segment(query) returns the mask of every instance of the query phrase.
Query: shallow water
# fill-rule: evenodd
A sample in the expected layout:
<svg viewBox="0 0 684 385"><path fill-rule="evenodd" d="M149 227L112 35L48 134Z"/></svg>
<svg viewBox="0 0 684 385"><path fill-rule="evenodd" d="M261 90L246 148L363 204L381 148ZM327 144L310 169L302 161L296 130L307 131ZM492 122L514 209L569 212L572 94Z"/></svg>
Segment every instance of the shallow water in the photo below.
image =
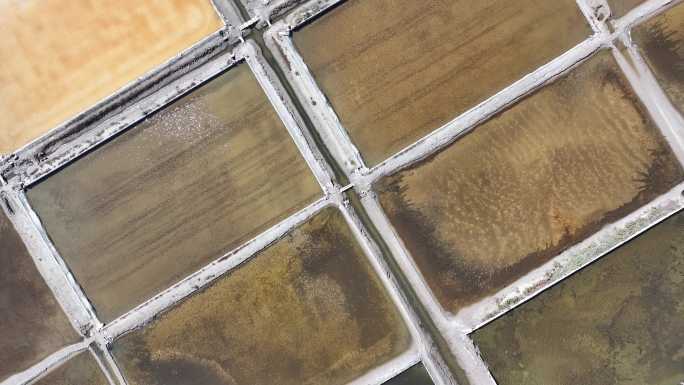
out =
<svg viewBox="0 0 684 385"><path fill-rule="evenodd" d="M628 13L632 9L645 2L647 0L608 0L608 3L611 9L612 16L615 18L621 17Z"/></svg>
<svg viewBox="0 0 684 385"><path fill-rule="evenodd" d="M109 321L248 240L314 200L322 193L288 133L245 64L241 64L53 175L29 190L28 197L44 224L51 238L104 321Z"/></svg>
<svg viewBox="0 0 684 385"><path fill-rule="evenodd" d="M34 384L39 385L110 385L100 368L98 364L90 353L86 351L79 354L62 365Z"/></svg>
<svg viewBox="0 0 684 385"><path fill-rule="evenodd" d="M0 210L0 382L12 374L22 371L66 345L77 342L79 338L37 269L20 238L4 213Z"/></svg>
<svg viewBox="0 0 684 385"><path fill-rule="evenodd" d="M539 1L535 0L449 0L416 1L412 0L349 0L292 35L296 46L368 164L376 164L569 49L591 35L591 31L574 0Z"/></svg>
<svg viewBox="0 0 684 385"><path fill-rule="evenodd" d="M408 369L394 378L384 383L383 385L434 385L429 375L422 364L417 364L412 367Z"/></svg>
<svg viewBox="0 0 684 385"><path fill-rule="evenodd" d="M499 290L576 242L670 189L684 178L684 173L665 140L636 99L609 53L601 53L562 78L485 123L434 157L380 181L376 187L383 207L442 306L453 312Z"/></svg>
<svg viewBox="0 0 684 385"><path fill-rule="evenodd" d="M474 333L473 337L499 385L576 385L669 385L681 383L684 379L684 229L684 213L680 213L516 309Z"/></svg>
<svg viewBox="0 0 684 385"><path fill-rule="evenodd" d="M192 383L196 385L220 385L244 384L267 385L342 385L408 349L410 338L401 318L339 212L334 209L326 209L276 243L218 281L211 287L193 296L146 327L115 342L113 350L130 385L178 385Z"/></svg>
<svg viewBox="0 0 684 385"><path fill-rule="evenodd" d="M661 15L650 20L634 29L631 34L633 40L640 48L651 69L654 73L659 83L673 102L680 111L684 113L684 5L678 5Z"/></svg>

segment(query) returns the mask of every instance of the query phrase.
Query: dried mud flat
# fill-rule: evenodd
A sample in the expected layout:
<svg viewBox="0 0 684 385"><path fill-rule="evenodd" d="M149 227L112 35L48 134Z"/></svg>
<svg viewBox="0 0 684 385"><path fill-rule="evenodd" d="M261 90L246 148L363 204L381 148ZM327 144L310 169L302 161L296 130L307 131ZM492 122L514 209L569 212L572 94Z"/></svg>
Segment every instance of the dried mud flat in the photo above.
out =
<svg viewBox="0 0 684 385"><path fill-rule="evenodd" d="M448 310L453 312L499 290L576 242L670 189L684 177L681 167L658 130L650 121L608 53L601 53L562 78L485 123L434 157L380 181L376 187L383 207L439 301Z"/></svg>
<svg viewBox="0 0 684 385"><path fill-rule="evenodd" d="M189 299L148 326L115 342L113 350L130 385L179 385L191 382L196 385L241 384L268 385L341 385L408 349L409 337L402 320L352 235L340 213L333 209L326 209L279 241L218 281L214 285Z"/></svg>
<svg viewBox="0 0 684 385"><path fill-rule="evenodd" d="M102 320L108 321L130 309L315 200L322 192L287 132L245 63L220 76L28 190L28 197L60 253L74 273Z"/></svg>
<svg viewBox="0 0 684 385"><path fill-rule="evenodd" d="M137 1L128 0L94 3L89 0L24 0L0 2L0 61L4 64L0 74L0 114L3 118L0 124L0 154L13 151L91 106L221 27L222 23L208 0Z"/></svg>
<svg viewBox="0 0 684 385"><path fill-rule="evenodd" d="M684 213L680 213L523 305L476 332L473 337L499 384L560 385L666 385L679 384L684 378L684 237Z"/></svg>
<svg viewBox="0 0 684 385"><path fill-rule="evenodd" d="M350 0L293 34L294 42L324 93L329 98L343 125L348 131L369 165L376 164L561 54L591 35L591 31L574 0L537 1L533 0L424 1L402 0Z"/></svg>
<svg viewBox="0 0 684 385"><path fill-rule="evenodd" d="M90 353L86 351L79 354L62 365L35 383L35 385L110 385L104 374L101 370L98 364Z"/></svg>

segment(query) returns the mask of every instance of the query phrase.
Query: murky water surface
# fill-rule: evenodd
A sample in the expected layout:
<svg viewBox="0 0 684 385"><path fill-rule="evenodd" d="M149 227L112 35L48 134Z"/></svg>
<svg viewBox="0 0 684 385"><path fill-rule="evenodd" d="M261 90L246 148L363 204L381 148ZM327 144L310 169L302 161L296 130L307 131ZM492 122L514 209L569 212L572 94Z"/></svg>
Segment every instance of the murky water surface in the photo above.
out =
<svg viewBox="0 0 684 385"><path fill-rule="evenodd" d="M684 236L684 213L680 213L624 246L475 333L474 339L500 385L577 385L676 385L684 381Z"/></svg>
<svg viewBox="0 0 684 385"><path fill-rule="evenodd" d="M680 112L684 112L684 5L678 5L661 15L635 28L631 34L634 41L640 48L645 58L660 84Z"/></svg>
<svg viewBox="0 0 684 385"><path fill-rule="evenodd" d="M123 0L94 2L90 0L23 0L0 2L0 60L3 64L0 73L0 136L0 153L7 153L20 147L54 127L90 107L123 86L174 56L184 49L220 28L222 24L209 0L177 0L157 1Z"/></svg>
<svg viewBox="0 0 684 385"><path fill-rule="evenodd" d="M439 301L448 310L453 312L499 290L576 242L668 190L684 178L684 173L666 142L636 99L609 53L601 53L562 78L480 126L436 156L381 181L377 186L381 202L389 217Z"/></svg>
<svg viewBox="0 0 684 385"><path fill-rule="evenodd" d="M86 351L71 359L34 384L39 385L110 385L98 364L90 353Z"/></svg>
<svg viewBox="0 0 684 385"><path fill-rule="evenodd" d="M242 64L224 74L42 182L28 191L28 196L58 249L93 303L102 320L109 321L256 235L315 199L320 190L294 143L246 65Z"/></svg>
<svg viewBox="0 0 684 385"><path fill-rule="evenodd" d="M0 208L0 382L12 374L22 371L68 344L77 342L79 338L41 276L21 240L6 216Z"/></svg>
<svg viewBox="0 0 684 385"><path fill-rule="evenodd" d="M612 16L615 18L621 17L628 13L632 9L645 2L647 0L607 0L610 7Z"/></svg>
<svg viewBox="0 0 684 385"><path fill-rule="evenodd" d="M384 383L383 385L434 385L429 375L422 364L417 364L400 374L394 378Z"/></svg>
<svg viewBox="0 0 684 385"><path fill-rule="evenodd" d="M341 385L408 349L409 336L399 315L338 211L327 209L202 292L192 297L145 328L126 336L114 343L114 353L122 367L130 385L273 385Z"/></svg>
<svg viewBox="0 0 684 385"><path fill-rule="evenodd" d="M425 1L403 0L351 0L293 34L295 43L320 86L329 99L368 164L374 165L452 119L580 42L592 33L574 0L537 1L533 0L433 0Z"/></svg>

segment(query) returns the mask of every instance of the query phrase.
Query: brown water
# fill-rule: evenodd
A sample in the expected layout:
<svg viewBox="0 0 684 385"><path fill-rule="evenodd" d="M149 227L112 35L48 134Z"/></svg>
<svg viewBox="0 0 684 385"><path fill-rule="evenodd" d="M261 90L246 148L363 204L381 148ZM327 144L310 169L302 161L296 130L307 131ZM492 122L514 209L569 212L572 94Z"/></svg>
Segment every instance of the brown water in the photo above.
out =
<svg viewBox="0 0 684 385"><path fill-rule="evenodd" d="M55 244L95 307L102 320L109 321L256 235L314 200L321 192L298 150L247 66L243 64L231 70L57 173L28 191L28 196Z"/></svg>
<svg viewBox="0 0 684 385"><path fill-rule="evenodd" d="M77 355L37 382L36 385L110 385L100 368L98 364L90 353L86 351Z"/></svg>
<svg viewBox="0 0 684 385"><path fill-rule="evenodd" d="M475 333L474 339L499 385L645 385L676 385L684 381L684 236L684 213L680 213L609 255Z"/></svg>
<svg viewBox="0 0 684 385"><path fill-rule="evenodd" d="M22 241L5 215L0 208L0 382L12 374L22 371L68 344L77 342L79 338L36 268Z"/></svg>
<svg viewBox="0 0 684 385"><path fill-rule="evenodd" d="M499 290L571 245L585 238L605 224L615 220L668 190L684 178L684 173L669 147L633 94L609 53L600 53L564 77L490 120L437 155L413 167L380 181L377 186L381 203L434 293L445 308L453 312Z"/></svg>
<svg viewBox="0 0 684 385"><path fill-rule="evenodd" d="M634 41L641 49L645 58L660 84L680 112L684 112L684 5L679 5L634 29L631 34Z"/></svg>
<svg viewBox="0 0 684 385"><path fill-rule="evenodd" d="M433 0L425 1L403 0L349 0L331 12L294 33L294 41L321 88L329 99L368 164L374 165L425 135L559 55L589 36L591 32L574 0L539 1L535 0Z"/></svg>
<svg viewBox="0 0 684 385"><path fill-rule="evenodd" d="M164 1L142 0L93 1L87 0L21 0L0 2L0 60L3 64L0 73L0 116L4 116L0 124L0 154L13 151L59 124L92 106L97 102L221 27L222 23L208 0L174 0Z"/></svg>
<svg viewBox="0 0 684 385"><path fill-rule="evenodd" d="M408 369L394 378L384 383L383 385L434 385L427 372L422 364L417 364L412 367Z"/></svg>
<svg viewBox="0 0 684 385"><path fill-rule="evenodd" d="M243 384L266 385L341 385L408 349L409 336L399 315L339 212L333 209L327 209L273 245L221 279L209 288L187 300L145 328L126 336L114 343L113 351L130 385L221 385Z"/></svg>

